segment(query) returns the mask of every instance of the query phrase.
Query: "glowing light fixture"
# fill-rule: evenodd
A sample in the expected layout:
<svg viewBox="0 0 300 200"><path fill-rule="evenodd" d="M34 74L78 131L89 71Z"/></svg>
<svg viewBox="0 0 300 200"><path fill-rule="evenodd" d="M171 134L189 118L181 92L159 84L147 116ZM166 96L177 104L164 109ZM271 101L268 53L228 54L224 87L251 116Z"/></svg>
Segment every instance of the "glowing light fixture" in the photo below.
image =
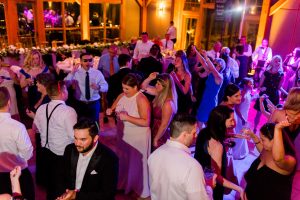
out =
<svg viewBox="0 0 300 200"><path fill-rule="evenodd" d="M159 16L163 16L163 15L165 11L165 2L164 1L160 1L158 4L158 14Z"/></svg>
<svg viewBox="0 0 300 200"><path fill-rule="evenodd" d="M241 12L245 9L244 8L243 6L239 6L235 9L233 10L237 12Z"/></svg>
<svg viewBox="0 0 300 200"><path fill-rule="evenodd" d="M51 10L52 8L52 2L48 2L48 5Z"/></svg>
<svg viewBox="0 0 300 200"><path fill-rule="evenodd" d="M256 13L256 6L251 6L249 12L250 14L255 15Z"/></svg>

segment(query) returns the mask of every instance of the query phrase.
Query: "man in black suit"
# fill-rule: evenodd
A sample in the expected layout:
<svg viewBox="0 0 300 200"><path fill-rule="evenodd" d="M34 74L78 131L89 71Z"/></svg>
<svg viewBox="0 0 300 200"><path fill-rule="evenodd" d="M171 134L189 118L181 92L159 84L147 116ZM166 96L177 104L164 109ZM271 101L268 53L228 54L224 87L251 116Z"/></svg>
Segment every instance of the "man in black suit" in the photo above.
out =
<svg viewBox="0 0 300 200"><path fill-rule="evenodd" d="M162 64L158 59L158 55L160 52L160 48L157 44L153 44L153 45L150 50L149 56L145 58L142 58L138 66L137 71L142 72L143 74L143 79L145 79L153 72L155 72L162 73L163 69L163 65Z"/></svg>
<svg viewBox="0 0 300 200"><path fill-rule="evenodd" d="M108 107L112 107L111 106L116 98L123 92L122 85L122 81L125 76L129 73L133 72L131 69L131 58L129 55L125 54L120 54L118 58L118 62L120 67L120 70L116 73L109 77L108 82L109 87L108 90L107 95Z"/></svg>
<svg viewBox="0 0 300 200"><path fill-rule="evenodd" d="M98 135L99 129L97 123L88 119L81 119L78 123L74 125L74 131L75 143L67 146L64 153L65 167L65 176L66 192L56 199L60 200L113 200L117 189L118 169L118 159L115 153L98 141L99 136Z"/></svg>

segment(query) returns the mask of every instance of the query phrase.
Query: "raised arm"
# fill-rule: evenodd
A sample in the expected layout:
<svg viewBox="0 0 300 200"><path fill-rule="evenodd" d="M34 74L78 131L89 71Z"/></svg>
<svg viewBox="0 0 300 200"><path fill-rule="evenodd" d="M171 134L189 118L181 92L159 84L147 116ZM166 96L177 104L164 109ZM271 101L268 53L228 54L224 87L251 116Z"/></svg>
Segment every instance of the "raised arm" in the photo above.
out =
<svg viewBox="0 0 300 200"><path fill-rule="evenodd" d="M283 136L282 129L285 127L290 126L290 123L287 121L282 121L275 125L274 135L273 142L272 152L273 158L277 166L282 169L289 172L291 174L294 169L296 164L296 160L295 157L286 154L285 151L283 140Z"/></svg>
<svg viewBox="0 0 300 200"><path fill-rule="evenodd" d="M223 79L223 77L221 73L216 69L214 65L211 61L207 56L207 55L206 51L201 51L201 53L205 59L206 60L209 71L212 73L215 79L215 83L219 85L222 83Z"/></svg>
<svg viewBox="0 0 300 200"><path fill-rule="evenodd" d="M144 91L145 89L145 92L151 95L157 96L155 95L157 95L157 91L156 88L148 84L151 82L151 81L155 79L158 74L157 72L153 72L149 75L150 76L146 78L141 85L141 87Z"/></svg>

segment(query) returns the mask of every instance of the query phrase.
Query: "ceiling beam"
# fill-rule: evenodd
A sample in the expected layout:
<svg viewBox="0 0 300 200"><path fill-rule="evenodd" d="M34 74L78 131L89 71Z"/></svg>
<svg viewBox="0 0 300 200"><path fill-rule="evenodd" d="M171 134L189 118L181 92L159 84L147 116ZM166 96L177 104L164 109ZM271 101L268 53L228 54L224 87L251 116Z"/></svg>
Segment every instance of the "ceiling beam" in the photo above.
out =
<svg viewBox="0 0 300 200"><path fill-rule="evenodd" d="M273 5L270 9L269 16L272 16L274 14L289 1L287 0L279 0L278 2Z"/></svg>

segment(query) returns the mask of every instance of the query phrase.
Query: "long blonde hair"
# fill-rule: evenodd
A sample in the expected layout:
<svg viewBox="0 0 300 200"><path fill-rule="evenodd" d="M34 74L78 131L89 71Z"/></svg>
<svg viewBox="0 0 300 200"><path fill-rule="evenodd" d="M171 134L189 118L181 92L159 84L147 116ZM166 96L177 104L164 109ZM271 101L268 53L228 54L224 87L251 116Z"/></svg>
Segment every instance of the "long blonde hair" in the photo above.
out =
<svg viewBox="0 0 300 200"><path fill-rule="evenodd" d="M271 70L274 65L275 59L279 59L280 61L280 65L278 69L278 72L283 73L283 69L282 64L282 62L283 64L282 59L280 55L275 55L272 59L267 67L266 71L267 71Z"/></svg>
<svg viewBox="0 0 300 200"><path fill-rule="evenodd" d="M23 69L24 68L28 70L30 70L33 66L33 55L38 55L39 57L39 64L38 64L41 68L45 66L41 53L37 50L31 50L27 55L24 61Z"/></svg>
<svg viewBox="0 0 300 200"><path fill-rule="evenodd" d="M175 108L175 112L177 112L177 94L174 81L170 75L166 73L164 73L157 76L157 81L163 86L163 90L157 95L155 97L153 101L154 108L155 107L157 106L162 108L162 107L167 99L171 99L173 101Z"/></svg>

